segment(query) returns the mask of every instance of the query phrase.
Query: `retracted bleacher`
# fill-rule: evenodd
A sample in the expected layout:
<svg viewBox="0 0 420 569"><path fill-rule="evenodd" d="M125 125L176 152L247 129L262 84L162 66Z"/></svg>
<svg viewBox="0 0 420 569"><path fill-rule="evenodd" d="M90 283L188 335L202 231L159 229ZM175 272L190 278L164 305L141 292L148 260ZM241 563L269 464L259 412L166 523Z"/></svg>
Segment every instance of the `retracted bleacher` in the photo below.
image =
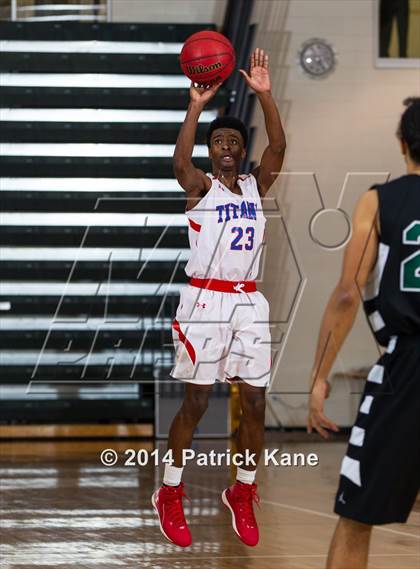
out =
<svg viewBox="0 0 420 569"><path fill-rule="evenodd" d="M0 310L1 422L6 423L69 423L115 421L152 422L154 410L154 378L170 369L173 359L171 325L178 301L180 287L186 281L184 270L188 252L184 194L173 178L171 158L176 137L188 103L188 80L181 74L177 57L183 41L193 32L213 26L157 24L109 24L0 22L1 61L0 66L1 219L0 268L1 273ZM228 93L221 89L201 117L195 154L195 165L208 170L205 132L207 125L227 103Z"/></svg>

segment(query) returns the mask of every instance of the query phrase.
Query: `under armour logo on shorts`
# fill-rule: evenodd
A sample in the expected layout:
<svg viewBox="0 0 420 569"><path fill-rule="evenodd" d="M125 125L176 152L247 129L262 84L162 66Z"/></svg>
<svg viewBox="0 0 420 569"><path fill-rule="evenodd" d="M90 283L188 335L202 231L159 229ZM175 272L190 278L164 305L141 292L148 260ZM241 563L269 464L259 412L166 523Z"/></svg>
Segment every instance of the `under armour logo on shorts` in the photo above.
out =
<svg viewBox="0 0 420 569"><path fill-rule="evenodd" d="M198 302L196 303L196 307L200 308L204 308L206 307L206 303L202 303Z"/></svg>

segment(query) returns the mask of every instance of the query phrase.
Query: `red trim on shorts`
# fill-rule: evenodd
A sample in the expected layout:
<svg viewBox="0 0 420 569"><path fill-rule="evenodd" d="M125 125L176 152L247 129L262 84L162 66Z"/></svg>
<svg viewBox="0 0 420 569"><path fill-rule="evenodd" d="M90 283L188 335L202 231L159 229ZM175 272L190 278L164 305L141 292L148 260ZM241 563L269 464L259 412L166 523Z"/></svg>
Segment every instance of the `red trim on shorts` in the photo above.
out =
<svg viewBox="0 0 420 569"><path fill-rule="evenodd" d="M231 281L215 279L208 279L190 278L189 283L192 286L209 290L231 293L252 292L256 292L257 290L255 281Z"/></svg>
<svg viewBox="0 0 420 569"><path fill-rule="evenodd" d="M189 224L192 229L198 232L202 231L201 230L201 225L188 218Z"/></svg>
<svg viewBox="0 0 420 569"><path fill-rule="evenodd" d="M180 326L179 322L175 319L174 319L172 324L173 328L177 331L179 338L180 341L184 344L191 359L193 364L195 364L196 358L196 354L194 349L192 345L186 337L180 328Z"/></svg>

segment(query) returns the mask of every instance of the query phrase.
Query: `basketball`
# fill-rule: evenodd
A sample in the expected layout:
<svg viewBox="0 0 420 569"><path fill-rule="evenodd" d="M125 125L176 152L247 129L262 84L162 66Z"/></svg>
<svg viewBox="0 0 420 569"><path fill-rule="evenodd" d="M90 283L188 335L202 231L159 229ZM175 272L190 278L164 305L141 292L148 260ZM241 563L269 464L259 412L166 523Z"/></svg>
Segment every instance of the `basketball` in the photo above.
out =
<svg viewBox="0 0 420 569"><path fill-rule="evenodd" d="M230 75L234 69L236 60L234 48L228 39L222 34L214 31L206 30L194 34L189 37L184 44L180 56L180 65L183 73L195 83L201 85L212 85L226 80Z"/></svg>

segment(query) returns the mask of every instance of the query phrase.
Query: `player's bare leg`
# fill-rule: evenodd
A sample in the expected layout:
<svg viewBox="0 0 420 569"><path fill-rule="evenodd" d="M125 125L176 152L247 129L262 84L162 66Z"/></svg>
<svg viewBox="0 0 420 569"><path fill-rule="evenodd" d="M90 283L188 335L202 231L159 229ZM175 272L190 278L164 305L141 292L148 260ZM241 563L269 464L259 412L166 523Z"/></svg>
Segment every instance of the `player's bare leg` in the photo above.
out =
<svg viewBox="0 0 420 569"><path fill-rule="evenodd" d="M240 378L234 378L239 381L240 400L242 413L237 438L238 453L242 455L245 460L247 450L255 463L243 464L237 471L237 482L223 491L222 500L229 509L232 516L232 525L235 532L244 543L250 546L256 546L259 540L259 532L253 509L253 501L259 501L256 491L257 487L255 483L256 465L261 454L264 440L265 396L265 388L252 386L240 380Z"/></svg>
<svg viewBox="0 0 420 569"><path fill-rule="evenodd" d="M183 469L183 449L190 449L194 431L196 427L208 406L208 398L212 385L198 385L186 383L184 400L171 425L168 442L168 450L172 451L173 464L165 465L163 484L152 496L152 503L159 517L160 528L163 534L172 542L182 547L188 547L192 541L190 532L184 515L182 499L185 495L183 491L184 486L181 480Z"/></svg>
<svg viewBox="0 0 420 569"><path fill-rule="evenodd" d="M250 454L255 454L255 461L257 464L262 451L264 440L265 414L265 387L256 387L248 384L243 381L239 383L240 402L242 413L237 438L238 452L245 456L246 448ZM252 465L243 465L243 470L255 470L256 467Z"/></svg>
<svg viewBox="0 0 420 569"><path fill-rule="evenodd" d="M327 565L327 569L363 569L367 569L369 546L372 526L341 517L338 522L332 539L329 551Z"/></svg>
<svg viewBox="0 0 420 569"><path fill-rule="evenodd" d="M208 405L208 398L213 386L211 385L198 385L186 382L184 400L171 425L168 441L168 450L172 450L172 456L174 461L173 465L177 467L182 467L182 455L183 449L189 449L191 446L194 430L207 409Z"/></svg>

